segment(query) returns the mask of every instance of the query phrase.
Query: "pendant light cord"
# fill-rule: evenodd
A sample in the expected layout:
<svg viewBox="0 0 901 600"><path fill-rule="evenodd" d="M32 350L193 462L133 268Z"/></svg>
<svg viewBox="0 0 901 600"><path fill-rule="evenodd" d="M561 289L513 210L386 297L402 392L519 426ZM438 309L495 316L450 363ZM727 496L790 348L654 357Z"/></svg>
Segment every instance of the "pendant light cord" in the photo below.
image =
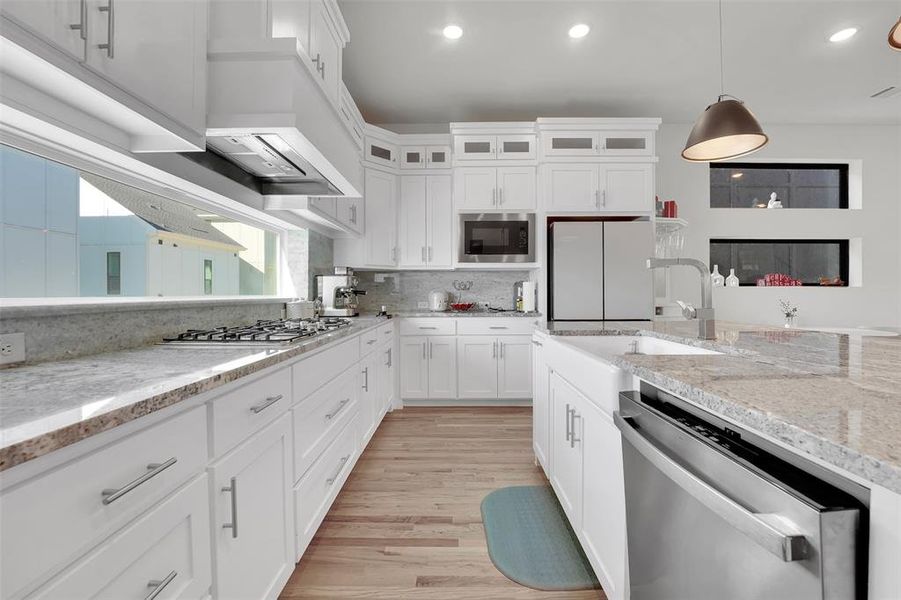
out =
<svg viewBox="0 0 901 600"><path fill-rule="evenodd" d="M720 61L721 97L727 95L725 94L724 75L724 53L723 30L723 0L719 0L718 4L719 14L719 39Z"/></svg>

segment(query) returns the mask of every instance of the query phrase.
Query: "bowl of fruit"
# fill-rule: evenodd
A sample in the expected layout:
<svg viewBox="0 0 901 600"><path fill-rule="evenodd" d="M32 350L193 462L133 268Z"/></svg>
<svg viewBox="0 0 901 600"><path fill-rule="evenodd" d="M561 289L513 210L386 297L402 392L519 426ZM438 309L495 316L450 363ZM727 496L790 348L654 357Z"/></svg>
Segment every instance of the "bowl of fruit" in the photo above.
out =
<svg viewBox="0 0 901 600"><path fill-rule="evenodd" d="M474 303L461 303L453 303L450 305L452 310L458 312L465 312L470 310L474 305Z"/></svg>

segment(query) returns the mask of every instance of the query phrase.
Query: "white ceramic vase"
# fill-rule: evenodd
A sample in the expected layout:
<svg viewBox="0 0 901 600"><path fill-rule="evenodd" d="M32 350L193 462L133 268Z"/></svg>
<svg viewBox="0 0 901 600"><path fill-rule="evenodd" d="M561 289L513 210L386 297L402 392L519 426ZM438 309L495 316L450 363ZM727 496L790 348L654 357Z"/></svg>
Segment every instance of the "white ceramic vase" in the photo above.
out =
<svg viewBox="0 0 901 600"><path fill-rule="evenodd" d="M724 277L720 274L718 269L718 265L714 265L713 270L711 274L711 283L713 287L724 287L725 283Z"/></svg>
<svg viewBox="0 0 901 600"><path fill-rule="evenodd" d="M740 283L739 278L735 275L734 268L730 268L730 272L729 276L725 280L725 285L728 287L739 287Z"/></svg>

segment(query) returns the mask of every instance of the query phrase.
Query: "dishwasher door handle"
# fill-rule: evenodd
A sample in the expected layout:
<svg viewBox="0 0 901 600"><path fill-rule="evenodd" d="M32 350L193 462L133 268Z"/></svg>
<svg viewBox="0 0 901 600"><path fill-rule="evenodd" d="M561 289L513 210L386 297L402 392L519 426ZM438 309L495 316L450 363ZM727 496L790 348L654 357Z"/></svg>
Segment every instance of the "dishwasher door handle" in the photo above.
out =
<svg viewBox="0 0 901 600"><path fill-rule="evenodd" d="M779 516L752 512L722 492L716 489L667 455L663 449L640 433L632 423L633 417L621 415L619 411L615 411L613 417L616 425L625 440L656 468L686 492L726 522L762 547L786 562L802 560L808 557L808 544L806 538L801 534L783 531L788 528L788 521Z"/></svg>

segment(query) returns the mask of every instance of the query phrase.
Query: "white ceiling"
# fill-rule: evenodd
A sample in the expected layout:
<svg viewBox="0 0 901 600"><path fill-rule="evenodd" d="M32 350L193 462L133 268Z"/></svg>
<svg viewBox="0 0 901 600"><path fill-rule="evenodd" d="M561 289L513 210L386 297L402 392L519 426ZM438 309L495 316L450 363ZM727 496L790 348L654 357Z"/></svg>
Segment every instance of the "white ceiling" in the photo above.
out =
<svg viewBox="0 0 901 600"><path fill-rule="evenodd" d="M387 124L437 123L489 120L530 120L540 116L662 117L665 122L690 123L719 93L718 11L716 1L650 0L613 1L493 0L338 0L352 35L344 55L344 80L368 122ZM740 97L765 123L836 123L901 124L901 94L889 99L872 99L868 96L892 84L901 87L901 53L890 50L886 42L888 31L901 14L901 1L809 0L726 0L723 6L726 92ZM855 26L860 32L844 44L830 44L826 38L838 29ZM449 22L461 25L465 34L457 41L445 40L440 31ZM570 25L581 22L591 25L590 34L575 41L566 36Z"/></svg>

